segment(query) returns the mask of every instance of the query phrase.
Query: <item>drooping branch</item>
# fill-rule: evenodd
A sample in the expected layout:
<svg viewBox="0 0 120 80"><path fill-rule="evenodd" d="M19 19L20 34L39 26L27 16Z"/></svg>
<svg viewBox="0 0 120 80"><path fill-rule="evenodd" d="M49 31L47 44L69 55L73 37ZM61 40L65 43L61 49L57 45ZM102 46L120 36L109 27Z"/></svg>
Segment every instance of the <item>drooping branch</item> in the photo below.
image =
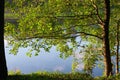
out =
<svg viewBox="0 0 120 80"><path fill-rule="evenodd" d="M90 26L98 24L99 23L89 23L91 24L87 24L75 25L70 25L70 27L60 29L56 31L52 31L51 35L53 33L59 33L63 31L70 30L75 31L76 33L75 27L79 26L83 26L81 27L86 26Z"/></svg>
<svg viewBox="0 0 120 80"><path fill-rule="evenodd" d="M92 33L80 32L76 32L82 34L89 36L92 36L97 38L101 40L103 39L103 38L97 35L91 34Z"/></svg>
<svg viewBox="0 0 120 80"><path fill-rule="evenodd" d="M88 36L96 37L97 38L101 40L103 39L99 36L92 34L84 32L76 32L75 36L73 33L68 33L61 35L46 35L34 36L22 38L16 38L16 40L24 40L37 38L41 38L42 40L42 38L47 39L68 39L75 38L79 36L81 36L81 34Z"/></svg>
<svg viewBox="0 0 120 80"><path fill-rule="evenodd" d="M35 39L39 38L44 39L69 39L77 37L78 36L70 36L66 37L60 36L54 36L48 35L44 36L43 35L39 36L33 36L29 37L19 38L16 37L15 41L16 40L22 40Z"/></svg>
<svg viewBox="0 0 120 80"><path fill-rule="evenodd" d="M92 14L82 15L72 15L74 16L70 15L65 15L67 16L59 15L60 16L52 15L52 16L49 14L45 16L37 16L38 20L40 18L49 18L62 19L73 20L77 20L89 18L92 18L93 15L97 15L98 14L94 14L90 13Z"/></svg>
<svg viewBox="0 0 120 80"><path fill-rule="evenodd" d="M71 32L68 33L63 35L66 36L71 35L72 37L76 37L84 35L86 36L90 36L95 37L101 40L103 39L103 38L97 35L91 34L92 33L82 32L75 32L74 34Z"/></svg>
<svg viewBox="0 0 120 80"><path fill-rule="evenodd" d="M54 33L58 33L62 31L68 30L69 29L73 31L62 35L65 36L63 37L70 35L71 37L71 34L73 38L73 36L76 37L81 36L81 34L88 36L92 36L102 40L102 37L99 36L94 34L84 32L80 32L79 30L79 32L72 28L75 28L77 26L85 26L96 25L94 24L88 24L84 25L74 25L69 27L65 29L61 29L57 31L51 33L51 34Z"/></svg>
<svg viewBox="0 0 120 80"><path fill-rule="evenodd" d="M85 32L83 31L79 31L75 30L75 27L78 26L87 26L96 25L94 24L87 24L83 25L73 25L67 28L60 29L56 31L52 31L48 34L43 33L45 34L39 33L33 34L33 36L19 38L19 37L14 38L18 40L23 40L36 38L40 38L53 39L68 39L75 38L79 36L83 36L82 35L95 37L101 40L102 40L102 37L99 36L94 34ZM63 33L61 32L65 31L65 33ZM67 30L70 30L68 33ZM34 33L34 32L33 31L33 33ZM49 35L50 34L52 35Z"/></svg>

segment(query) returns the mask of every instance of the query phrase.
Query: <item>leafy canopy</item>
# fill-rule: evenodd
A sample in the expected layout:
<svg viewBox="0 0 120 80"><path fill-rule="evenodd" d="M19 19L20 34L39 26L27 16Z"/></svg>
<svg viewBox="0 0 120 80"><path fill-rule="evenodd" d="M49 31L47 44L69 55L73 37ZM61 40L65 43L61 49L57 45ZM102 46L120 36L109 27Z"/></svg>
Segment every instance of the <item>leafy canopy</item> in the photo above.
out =
<svg viewBox="0 0 120 80"><path fill-rule="evenodd" d="M60 57L65 58L69 57L71 55L77 50L81 47L85 47L85 54L84 61L86 64L86 69L91 68L93 67L95 63L101 55L102 54L102 50L100 49L102 45L102 36L103 32L101 24L102 20L103 21L105 13L104 12L104 0L13 0L12 4L6 3L6 4L5 8L16 15L18 15L18 18L17 23L14 24L10 23L6 23L5 30L5 38L8 39L13 47L10 52L14 54L16 54L17 53L19 48L22 47L26 48L30 46L31 46L30 50L27 54L28 56L32 56L33 52L34 49L35 51L35 55L38 55L39 52L42 47L45 51L49 51L49 50L52 46L56 46L57 50L61 52ZM120 5L120 1L118 0L112 0L111 3L111 10L110 31L110 44L111 50L114 50L116 42L115 41L116 27L116 21L120 19L119 9ZM94 55L89 59L88 55ZM90 66L88 67L87 63L89 63L91 62ZM82 44L86 42L87 40L88 44ZM81 53L82 53L81 50L77 51Z"/></svg>

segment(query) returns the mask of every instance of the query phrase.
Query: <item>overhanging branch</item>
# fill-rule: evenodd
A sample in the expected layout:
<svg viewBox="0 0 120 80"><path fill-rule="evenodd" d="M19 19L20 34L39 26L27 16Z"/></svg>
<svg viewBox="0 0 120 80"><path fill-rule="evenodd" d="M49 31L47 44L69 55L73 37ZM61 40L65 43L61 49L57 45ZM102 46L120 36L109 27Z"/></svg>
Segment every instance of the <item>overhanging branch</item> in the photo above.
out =
<svg viewBox="0 0 120 80"><path fill-rule="evenodd" d="M81 36L81 34L88 36L96 37L97 38L101 40L103 39L103 38L97 35L91 34L92 33L80 32L75 32L74 34L70 32L71 33L64 34L64 36L73 35L72 37L76 37Z"/></svg>
<svg viewBox="0 0 120 80"><path fill-rule="evenodd" d="M60 15L59 16L53 15L39 16L36 17L38 18L49 18L62 19L71 19L69 20L73 19L77 20L89 18L92 18L93 15L97 15L95 14L88 14L86 15L75 15L71 16L73 15L68 16L64 16Z"/></svg>
<svg viewBox="0 0 120 80"><path fill-rule="evenodd" d="M102 40L102 37L101 37L97 35L92 34L84 32L76 32L82 34L89 36L92 36Z"/></svg>

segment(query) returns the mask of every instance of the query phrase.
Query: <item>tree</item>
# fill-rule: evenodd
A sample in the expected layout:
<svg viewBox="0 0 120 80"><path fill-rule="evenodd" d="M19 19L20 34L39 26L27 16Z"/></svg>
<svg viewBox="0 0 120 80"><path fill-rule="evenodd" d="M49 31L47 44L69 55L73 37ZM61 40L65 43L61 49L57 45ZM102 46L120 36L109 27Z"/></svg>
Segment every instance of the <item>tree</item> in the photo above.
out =
<svg viewBox="0 0 120 80"><path fill-rule="evenodd" d="M10 40L13 45L13 49L10 51L15 54L21 45L23 47L32 46L32 48L29 53L27 55L31 56L30 52L34 49L38 52L41 51L38 49L43 48L47 51L54 45L58 47L56 48L61 52L60 56L63 57L67 57L71 55L76 49L79 49L80 45L75 39L79 37L82 38L84 42L85 41L92 42L92 38L96 40L101 40L103 47L103 52L105 68L105 75L108 76L112 74L112 68L111 57L110 52L111 52L110 48L109 37L109 32L110 11L110 0L100 0L102 1L96 0L90 0L92 1L86 0L74 0L76 1L70 0L66 0L62 1L56 0L37 0L36 4L36 0L32 0L32 1L25 0L21 1L22 0L15 0L17 1L13 1L13 5L11 6L13 13L19 15L18 25L17 27L13 24L6 24L5 30L6 32L6 38ZM71 44L71 46L68 45Z"/></svg>
<svg viewBox="0 0 120 80"><path fill-rule="evenodd" d="M120 45L119 40L120 42L119 37L120 33L119 32L119 28L120 24L119 26L120 21L119 19L117 23L117 27L116 40L117 44L116 47L117 45L116 52L116 74L120 73L119 72L119 47Z"/></svg>
<svg viewBox="0 0 120 80"><path fill-rule="evenodd" d="M119 29L119 24L120 14L118 13L120 13L118 9L120 8L119 5L120 1L115 0L110 2L114 5L111 5L111 11L110 24L110 34L109 32L110 36L109 39L110 37L110 41L111 55L113 57L117 59L113 60L116 64L113 65L116 66L116 75L119 71L119 66L118 68L119 64L119 56L118 58L119 54L119 51L118 53L119 49L119 45L120 47L119 42L120 41L119 38L120 37L119 34L120 30Z"/></svg>
<svg viewBox="0 0 120 80"><path fill-rule="evenodd" d="M110 52L109 39L109 28L110 14L110 0L105 0L104 5L105 3L105 17L103 25L103 46L104 52L104 56L105 62L104 60L105 66L105 75L108 76L112 74L112 66Z"/></svg>
<svg viewBox="0 0 120 80"><path fill-rule="evenodd" d="M7 71L6 61L5 56L4 43L4 1L2 0L0 1L1 5L0 14L1 15L0 24L1 25L0 30L0 80L6 80L7 76L8 76Z"/></svg>

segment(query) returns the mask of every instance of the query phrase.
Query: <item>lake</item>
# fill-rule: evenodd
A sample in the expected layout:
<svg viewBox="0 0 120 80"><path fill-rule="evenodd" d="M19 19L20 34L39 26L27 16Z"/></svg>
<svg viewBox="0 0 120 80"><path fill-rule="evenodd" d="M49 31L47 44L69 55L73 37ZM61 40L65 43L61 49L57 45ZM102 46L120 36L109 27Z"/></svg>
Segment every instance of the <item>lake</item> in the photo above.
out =
<svg viewBox="0 0 120 80"><path fill-rule="evenodd" d="M9 54L9 52L10 48L5 47L6 58L7 62L8 69L9 71L13 71L20 70L22 73L27 74L34 72L41 71L47 71L51 72L58 71L65 73L71 72L72 70L72 63L74 58L72 57L74 56L71 56L66 59L61 59L59 56L59 52L56 51L55 47L52 47L51 51L50 49L50 53L46 52L43 50L40 52L38 56L34 56L30 57L26 56L26 54L25 54L28 49L22 48L20 48L18 53L17 55ZM93 69L93 76L101 76L102 74L102 70L97 67ZM78 66L78 70L82 70L84 66L82 65L84 64L79 64ZM5 46L7 46L7 42L5 40ZM79 55L80 58L83 55Z"/></svg>

